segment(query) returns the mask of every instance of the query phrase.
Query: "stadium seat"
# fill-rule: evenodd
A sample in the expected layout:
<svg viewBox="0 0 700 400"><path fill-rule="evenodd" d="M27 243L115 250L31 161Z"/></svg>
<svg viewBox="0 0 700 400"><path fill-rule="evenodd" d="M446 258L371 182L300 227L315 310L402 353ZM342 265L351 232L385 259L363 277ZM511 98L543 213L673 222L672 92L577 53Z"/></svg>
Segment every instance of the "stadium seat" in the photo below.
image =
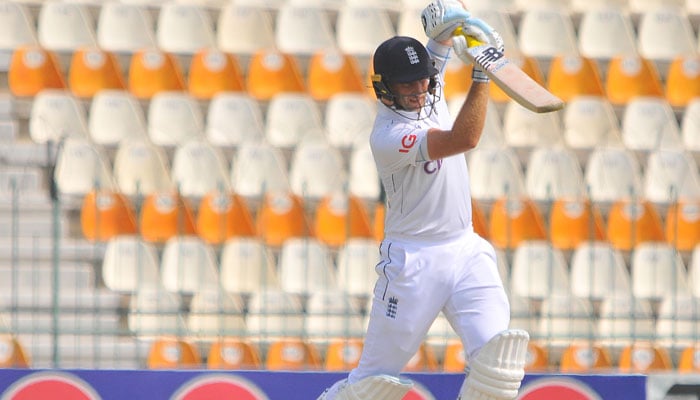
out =
<svg viewBox="0 0 700 400"><path fill-rule="evenodd" d="M222 244L232 237L239 236L246 236L251 237L256 235L256 232L251 211L242 197L232 192L226 192L218 190L214 190L207 193L201 200L197 209L196 226L197 224L197 234L208 243L214 245Z"/></svg>
<svg viewBox="0 0 700 400"><path fill-rule="evenodd" d="M130 297L128 316L128 325L130 332L140 337L150 339L164 335L180 335L186 332L186 325L181 309L184 304L180 295L166 290L160 286L144 286L139 288L137 292Z"/></svg>
<svg viewBox="0 0 700 400"><path fill-rule="evenodd" d="M530 299L544 299L552 295L564 295L569 293L571 284L568 265L561 251L552 247L548 242L531 240L520 243L515 249L511 266L511 275L510 280L511 284L510 293L515 296L524 297Z"/></svg>
<svg viewBox="0 0 700 400"><path fill-rule="evenodd" d="M686 56L676 56L670 63L665 83L665 98L674 109L679 110L684 110L691 103L693 99L700 96L700 58L696 55Z"/></svg>
<svg viewBox="0 0 700 400"><path fill-rule="evenodd" d="M425 6L422 1L416 1L415 4L406 4L399 12L396 24L396 34L400 36L406 36L415 38L422 43L427 42L428 38L425 33L424 29L421 22L421 14L424 7ZM408 3L412 1L408 0Z"/></svg>
<svg viewBox="0 0 700 400"><path fill-rule="evenodd" d="M672 204L668 208L664 224L667 243L668 243L681 252L690 253L700 242L700 199L695 200L682 200Z"/></svg>
<svg viewBox="0 0 700 400"><path fill-rule="evenodd" d="M120 141L114 158L113 175L116 185L122 193L132 198L146 197L154 192L174 190L171 180L169 170L166 166L167 158L163 149L150 143L147 138L135 138L133 139L124 139Z"/></svg>
<svg viewBox="0 0 700 400"><path fill-rule="evenodd" d="M363 341L359 338L336 338L331 340L326 347L324 370L329 371L348 371L354 368L359 364L359 360L363 349Z"/></svg>
<svg viewBox="0 0 700 400"><path fill-rule="evenodd" d="M177 145L172 156L171 177L181 195L196 199L200 199L215 190L224 191L229 191L229 182L228 175L229 167L224 156L218 147L212 145L202 138L195 138Z"/></svg>
<svg viewBox="0 0 700 400"><path fill-rule="evenodd" d="M128 88L130 92L140 100L149 100L156 94L163 91L183 91L186 87L184 76L179 60L172 54L156 48L146 48L137 51L131 55L128 72Z"/></svg>
<svg viewBox="0 0 700 400"><path fill-rule="evenodd" d="M87 113L83 104L67 90L57 89L45 89L36 94L32 103L29 118L29 135L34 143L41 144L51 141L56 143L65 138L87 139L89 135L87 125Z"/></svg>
<svg viewBox="0 0 700 400"><path fill-rule="evenodd" d="M280 7L277 11L275 25L275 40L276 46L281 52L307 59L318 50L329 49L335 47L333 29L329 15L322 8L306 5L287 4Z"/></svg>
<svg viewBox="0 0 700 400"><path fill-rule="evenodd" d="M337 289L337 279L335 268L329 248L315 238L289 238L282 243L279 256L278 267L281 288L286 292L306 297L318 291L331 290Z"/></svg>
<svg viewBox="0 0 700 400"><path fill-rule="evenodd" d="M448 347L452 341L457 340L459 342L460 338L452 327L444 313L440 312L431 324L425 337L425 344L435 355L436 359L444 359L447 355ZM367 310L372 310L369 306Z"/></svg>
<svg viewBox="0 0 700 400"><path fill-rule="evenodd" d="M81 46L97 46L95 27L95 22L86 4L75 2L42 2L40 8L37 21L37 36L40 45L46 49L60 53L71 53Z"/></svg>
<svg viewBox="0 0 700 400"><path fill-rule="evenodd" d="M300 143L296 147L291 158L289 170L289 181L292 192L309 202L317 201L335 191L343 189L347 182L347 178L342 156L338 150L325 141L318 141L313 140Z"/></svg>
<svg viewBox="0 0 700 400"><path fill-rule="evenodd" d="M245 91L243 74L237 60L233 55L226 53L214 48L205 48L199 50L194 53L190 62L187 81L188 81L188 90L191 95L200 100L210 100L216 95L222 92Z"/></svg>
<svg viewBox="0 0 700 400"><path fill-rule="evenodd" d="M287 173L287 168L284 156L281 150L263 141L248 141L241 144L236 153L231 166L230 180L233 191L246 198L261 200L267 192L287 192L291 190Z"/></svg>
<svg viewBox="0 0 700 400"><path fill-rule="evenodd" d="M489 219L489 237L494 246L501 249L514 249L519 246L521 242L529 240L543 240L547 238L543 216L542 215L535 204L531 199L524 197L501 197L495 202L491 208Z"/></svg>
<svg viewBox="0 0 700 400"><path fill-rule="evenodd" d="M311 344L299 338L283 338L271 341L266 353L265 368L272 371L279 370L316 370L321 368L321 358L317 349Z"/></svg>
<svg viewBox="0 0 700 400"><path fill-rule="evenodd" d="M148 356L146 364L147 368L152 369L196 368L201 367L202 362L199 350L195 344L185 339L167 336L158 338L152 343Z"/></svg>
<svg viewBox="0 0 700 400"><path fill-rule="evenodd" d="M566 348L579 339L591 343L595 338L595 331L593 307L589 300L573 296L567 293L555 293L542 298L541 311L538 321L537 337L539 341L547 346L550 358L561 360Z"/></svg>
<svg viewBox="0 0 700 400"><path fill-rule="evenodd" d="M269 11L263 8L237 2L228 2L222 7L218 17L216 35L217 47L222 51L236 55L241 60L260 50L275 47L274 24ZM245 70L248 65L243 65Z"/></svg>
<svg viewBox="0 0 700 400"><path fill-rule="evenodd" d="M560 366L560 371L564 373L585 373L597 370L611 370L613 366L609 352L605 347L588 342L583 342L579 343L573 343L565 349L561 357Z"/></svg>
<svg viewBox="0 0 700 400"><path fill-rule="evenodd" d="M422 343L417 351L414 355L408 362L402 371L403 372L434 372L438 371L438 364L436 356L434 353L432 348L425 343Z"/></svg>
<svg viewBox="0 0 700 400"><path fill-rule="evenodd" d="M246 330L243 299L229 292L218 286L212 286L194 292L190 304L189 312L187 316L187 324L190 334L198 340L210 342L222 337L244 337Z"/></svg>
<svg viewBox="0 0 700 400"><path fill-rule="evenodd" d="M159 48L166 52L180 55L191 56L201 49L215 47L215 41L214 24L210 16L203 7L195 4L186 4L176 1L164 3L159 9L156 27L156 43Z"/></svg>
<svg viewBox="0 0 700 400"><path fill-rule="evenodd" d="M700 360L700 355L698 346L694 344L687 347L683 349L679 358L678 364L677 368L679 372L684 373L698 373L700 370L700 363L697 361Z"/></svg>
<svg viewBox="0 0 700 400"><path fill-rule="evenodd" d="M202 139L204 135L204 117L200 105L195 98L185 92L171 91L163 91L153 95L150 101L148 109L148 136L154 144L165 147L175 147L187 143L193 139Z"/></svg>
<svg viewBox="0 0 700 400"><path fill-rule="evenodd" d="M556 112L544 113L536 113L527 109L511 99L506 105L503 117L503 130L506 145L513 149L516 153L521 163L527 163L531 151L538 146L552 146L563 143L563 136L561 130L560 114Z"/></svg>
<svg viewBox="0 0 700 400"><path fill-rule="evenodd" d="M73 52L69 69L68 82L70 89L75 96L84 99L90 99L100 91L104 89L114 89L121 90L126 89L126 84L121 72L118 60L114 54L96 47L80 47Z"/></svg>
<svg viewBox="0 0 700 400"><path fill-rule="evenodd" d="M595 241L604 240L605 236L605 224L599 209L588 200L583 198L559 197L554 200L550 209L549 218L549 239L554 247L566 251L574 250L581 244L590 241Z"/></svg>
<svg viewBox="0 0 700 400"><path fill-rule="evenodd" d="M550 358L549 353L545 345L543 344L530 341L528 345L525 367L525 372L543 372L549 370Z"/></svg>
<svg viewBox="0 0 700 400"><path fill-rule="evenodd" d="M381 192L381 185L375 165L369 142L353 147L350 156L350 162L348 174L348 188L349 194L358 198L368 204L373 203L379 200Z"/></svg>
<svg viewBox="0 0 700 400"><path fill-rule="evenodd" d="M378 45L385 40L395 36L395 30L387 10L376 7L367 7L367 5L354 5L349 3L338 11L336 26L336 32L337 46L343 53L351 55L357 58L360 63L368 62Z"/></svg>
<svg viewBox="0 0 700 400"><path fill-rule="evenodd" d="M612 58L622 55L637 55L637 45L634 24L629 13L623 7L607 4L603 6L592 7L582 12L581 18L578 29L578 46L581 54L597 61L600 68L603 72ZM590 0L585 2L591 4Z"/></svg>
<svg viewBox="0 0 700 400"><path fill-rule="evenodd" d="M182 294L192 294L217 286L219 280L218 265L214 249L196 236L173 236L164 245L160 268L163 287L167 290Z"/></svg>
<svg viewBox="0 0 700 400"><path fill-rule="evenodd" d="M100 148L83 138L66 138L59 149L53 177L58 193L66 199L74 197L81 199L92 190L97 189L111 190L115 189L109 160Z"/></svg>
<svg viewBox="0 0 700 400"><path fill-rule="evenodd" d="M365 93L344 92L335 94L327 99L325 110L323 114L324 126L328 140L333 146L342 150L365 144L369 142L368 138L376 115L376 109L377 105L374 99L368 97Z"/></svg>
<svg viewBox="0 0 700 400"><path fill-rule="evenodd" d="M142 108L138 101L132 94L125 90L104 89L95 93L91 101L88 116L88 128L89 136L95 143L106 146L118 146L123 139L142 139L147 137L146 119Z"/></svg>
<svg viewBox="0 0 700 400"><path fill-rule="evenodd" d="M244 338L228 337L224 337L213 342L210 347L207 358L207 368L212 369L259 369L261 366L261 357L257 347Z"/></svg>
<svg viewBox="0 0 700 400"><path fill-rule="evenodd" d="M45 89L65 89L67 85L61 71L61 67L60 62L56 54L37 45L26 44L28 45L18 45L12 53L8 70L8 87L12 95L22 98L30 98L36 95Z"/></svg>
<svg viewBox="0 0 700 400"><path fill-rule="evenodd" d="M511 13L514 9L505 4L501 4L497 1L495 2L475 2L469 5L469 9L473 15L483 20L498 32L503 38L506 56L513 60L523 59L523 55L518 45L516 27L513 22L518 20L511 17ZM502 3L509 2L513 3L512 0L499 1Z"/></svg>
<svg viewBox="0 0 700 400"><path fill-rule="evenodd" d="M630 270L632 281L632 290L635 297L657 301L669 295L686 295L690 293L688 277L684 263L681 257L671 246L664 243L649 242L640 244L635 247L631 257Z"/></svg>
<svg viewBox="0 0 700 400"><path fill-rule="evenodd" d="M113 291L121 293L136 294L141 287L150 287L160 284L160 259L155 246L144 241L136 235L120 235L111 238L107 243L101 267L102 278L106 287Z"/></svg>
<svg viewBox="0 0 700 400"><path fill-rule="evenodd" d="M568 10L554 7L533 7L523 11L518 26L518 44L520 49L525 55L533 57L546 64L554 57L560 55L576 55L578 51L577 37L572 19Z"/></svg>
<svg viewBox="0 0 700 400"><path fill-rule="evenodd" d="M477 202L472 198L471 202L472 216L472 223L474 231L483 238L487 240L489 239L489 235L488 220L484 211L478 202Z"/></svg>
<svg viewBox="0 0 700 400"><path fill-rule="evenodd" d="M581 242L574 250L570 261L571 284L570 289L572 294L578 297L585 298L595 301L601 301L610 296L628 296L632 295L630 276L622 253L612 247L608 242L602 241Z"/></svg>
<svg viewBox="0 0 700 400"><path fill-rule="evenodd" d="M195 235L196 231L192 207L188 201L175 192L167 191L163 192L154 192L146 195L140 211L139 220L140 233L144 240L154 243L164 243L172 237L178 235Z"/></svg>
<svg viewBox="0 0 700 400"><path fill-rule="evenodd" d="M384 237L384 221L386 213L386 205L382 202L377 202L375 205L374 215L373 216L373 235L376 242L381 242Z"/></svg>
<svg viewBox="0 0 700 400"><path fill-rule="evenodd" d="M0 53L3 59L0 64L4 68L8 68L5 57L9 58L14 50L20 47L30 45L38 45L36 26L36 22L33 14L27 4L20 2L9 1L3 2L0 6Z"/></svg>
<svg viewBox="0 0 700 400"><path fill-rule="evenodd" d="M598 66L593 59L577 55L573 56L565 56L554 56L551 61L547 75L547 88L555 95L564 101L568 102L575 97L583 95L594 96L604 96L605 93Z"/></svg>
<svg viewBox="0 0 700 400"><path fill-rule="evenodd" d="M599 308L599 316L596 323L597 327L597 343L609 349L616 359L622 349L635 343L655 340L655 322L651 303L648 299L637 298L629 294L612 294L601 300Z"/></svg>
<svg viewBox="0 0 700 400"><path fill-rule="evenodd" d="M653 62L638 55L619 55L614 57L609 61L605 75L605 88L607 97L612 104L617 107L623 107L632 99L641 96L664 97L662 82L657 69Z"/></svg>
<svg viewBox="0 0 700 400"><path fill-rule="evenodd" d="M313 138L325 138L320 107L308 93L278 93L271 98L267 108L265 124L265 138L271 145L284 150L294 149L300 142Z"/></svg>
<svg viewBox="0 0 700 400"><path fill-rule="evenodd" d="M621 124L621 131L623 142L626 148L635 152L641 156L645 156L655 149L681 148L680 129L673 110L668 102L663 97L639 96L628 101L623 113Z"/></svg>
<svg viewBox="0 0 700 400"><path fill-rule="evenodd" d="M317 101L328 101L335 95L340 94L351 93L366 94L361 70L355 58L349 55L342 53L336 49L327 49L325 50L317 51L311 56L307 69L306 80L308 87L308 91L312 98Z"/></svg>
<svg viewBox="0 0 700 400"><path fill-rule="evenodd" d="M4 334L0 336L0 345L3 349L2 355L0 358L0 366L3 368L26 368L30 367L30 359L25 347L17 337L9 334Z"/></svg>
<svg viewBox="0 0 700 400"><path fill-rule="evenodd" d="M537 329L538 329L536 316L539 311L537 304L529 298L510 293L510 289L513 285L509 278L508 286L504 286L508 292L510 303L510 320L509 329L522 329L528 331L532 337L537 336Z"/></svg>
<svg viewBox="0 0 700 400"><path fill-rule="evenodd" d="M526 195L525 181L520 163L515 153L509 147L479 147L471 151L467 157L470 175L471 196L478 202L484 204L492 203L503 197L517 197Z"/></svg>
<svg viewBox="0 0 700 400"><path fill-rule="evenodd" d="M697 39L686 12L682 8L666 7L654 7L641 13L637 29L637 48L640 56L654 62L663 80L667 76L666 72L671 61L676 57L682 55L694 55L697 51Z"/></svg>
<svg viewBox="0 0 700 400"><path fill-rule="evenodd" d="M662 298L659 306L658 317L656 323L656 343L661 346L667 349L673 354L677 354L684 349L697 343L698 342L699 328L698 320L700 316L700 299L689 293L679 294L670 292Z"/></svg>
<svg viewBox="0 0 700 400"><path fill-rule="evenodd" d="M258 141L264 137L264 123L262 110L257 101L244 92L219 92L212 97L207 108L205 123L205 137L212 144L224 148L238 147L246 142Z"/></svg>
<svg viewBox="0 0 700 400"><path fill-rule="evenodd" d="M643 186L645 198L661 209L677 201L694 200L700 199L700 173L697 168L697 164L689 154L682 149L672 150L665 150L661 149L652 151L649 155L644 176Z"/></svg>
<svg viewBox="0 0 700 400"><path fill-rule="evenodd" d="M333 338L363 338L365 331L364 317L350 296L335 289L313 291L306 302L305 339L320 348L325 349Z"/></svg>
<svg viewBox="0 0 700 400"><path fill-rule="evenodd" d="M295 295L276 289L267 289L254 292L248 300L248 312L246 320L247 332L246 336L255 343L259 344L264 348L273 341L280 338L301 338L304 331L304 315L301 300Z"/></svg>
<svg viewBox="0 0 700 400"><path fill-rule="evenodd" d="M266 246L279 247L287 240L291 238L304 237L311 235L310 224L305 214L304 203L302 198L289 192L267 192L262 199L262 203L256 217L257 229Z"/></svg>
<svg viewBox="0 0 700 400"><path fill-rule="evenodd" d="M442 361L442 371L447 372L460 373L464 371L466 366L466 359L462 342L459 340L452 339L447 343Z"/></svg>
<svg viewBox="0 0 700 400"><path fill-rule="evenodd" d="M472 83L471 74L472 76L472 65L467 66L457 57L449 58L443 69L444 70L443 77L444 84L440 85L439 89L442 95L449 102L458 97L466 98L466 94L468 93ZM453 117L457 115L450 113Z"/></svg>
<svg viewBox="0 0 700 400"><path fill-rule="evenodd" d="M528 197L541 205L547 206L557 198L563 198L580 199L585 195L582 171L575 154L562 145L558 146L539 146L532 150L527 165L527 169L525 177L525 185Z"/></svg>
<svg viewBox="0 0 700 400"><path fill-rule="evenodd" d="M268 101L278 93L287 92L305 92L306 88L298 61L290 54L285 53L272 49L261 49L252 54L247 71L245 84L249 94L258 101Z"/></svg>
<svg viewBox="0 0 700 400"><path fill-rule="evenodd" d="M683 0L628 0L628 5L631 12L638 17L642 14L648 11L655 10L661 7L684 7L685 3Z"/></svg>
<svg viewBox="0 0 700 400"><path fill-rule="evenodd" d="M700 98L693 98L685 109L681 121L682 139L685 149L692 153L696 161L700 162Z"/></svg>
<svg viewBox="0 0 700 400"><path fill-rule="evenodd" d="M80 210L80 219L82 235L85 239L96 242L104 242L118 235L137 233L136 218L133 206L127 197L118 192L107 190L90 190L83 198Z"/></svg>
<svg viewBox="0 0 700 400"><path fill-rule="evenodd" d="M622 140L620 136L620 125L612 105L605 96L576 96L569 100L563 114L563 133L564 143L577 155L580 164L585 166L591 153L597 148L622 145Z"/></svg>
<svg viewBox="0 0 700 400"><path fill-rule="evenodd" d="M606 213L614 202L627 199L637 198L642 195L642 176L641 167L634 153L622 147L614 147L602 146L593 149L588 158L584 178L588 193L593 203L598 204Z"/></svg>
<svg viewBox="0 0 700 400"><path fill-rule="evenodd" d="M379 247L376 241L372 238L349 238L343 246L338 250L337 261L337 280L339 289L353 296L355 296L362 302L371 297L377 278L377 274L373 268L380 262Z"/></svg>
<svg viewBox="0 0 700 400"><path fill-rule="evenodd" d="M316 238L326 245L335 248L344 245L349 238L371 238L372 234L370 221L368 213L364 205L359 198L339 192L335 192L323 197L315 207L313 219L313 233Z"/></svg>
<svg viewBox="0 0 700 400"><path fill-rule="evenodd" d="M279 288L279 281L276 266L271 252L260 239L252 237L234 237L223 243L220 259L220 279L222 287L230 292L247 296L267 288Z"/></svg>
<svg viewBox="0 0 700 400"><path fill-rule="evenodd" d="M629 373L642 373L659 372L671 370L673 367L672 361L668 350L662 347L655 345L651 342L638 342L624 348L619 357L619 371Z"/></svg>
<svg viewBox="0 0 700 400"><path fill-rule="evenodd" d="M665 240L662 222L657 211L649 201L639 199L635 200L626 199L628 200L618 200L613 203L608 214L606 233L607 239L615 248L624 252L628 252L632 250L641 243L648 242L664 242Z"/></svg>
<svg viewBox="0 0 700 400"><path fill-rule="evenodd" d="M156 47L155 32L155 26L153 18L146 5L142 4L119 2L105 2L100 8L96 31L98 45L103 49L121 55L129 56L141 49Z"/></svg>

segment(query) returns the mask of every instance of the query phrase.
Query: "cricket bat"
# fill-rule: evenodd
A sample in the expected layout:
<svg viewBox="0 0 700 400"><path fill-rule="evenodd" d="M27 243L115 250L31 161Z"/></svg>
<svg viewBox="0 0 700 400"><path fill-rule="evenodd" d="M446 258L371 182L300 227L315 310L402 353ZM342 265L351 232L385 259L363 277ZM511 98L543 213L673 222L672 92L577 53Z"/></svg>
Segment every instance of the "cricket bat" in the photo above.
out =
<svg viewBox="0 0 700 400"><path fill-rule="evenodd" d="M467 51L468 56L473 63L480 66L489 77L510 97L524 107L536 113L545 113L559 110L564 107L564 102L534 80L495 47L488 45L479 47L479 51L473 54ZM481 44L472 37L464 35L468 44ZM477 27L484 29L491 29L479 19ZM454 31L454 35L463 35L461 27Z"/></svg>

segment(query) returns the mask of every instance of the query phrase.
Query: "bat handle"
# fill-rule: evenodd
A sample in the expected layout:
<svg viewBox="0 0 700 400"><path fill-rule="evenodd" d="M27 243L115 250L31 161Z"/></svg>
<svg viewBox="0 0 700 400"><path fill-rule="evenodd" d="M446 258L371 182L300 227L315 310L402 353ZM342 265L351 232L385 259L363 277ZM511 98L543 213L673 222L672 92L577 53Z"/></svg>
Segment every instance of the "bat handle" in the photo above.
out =
<svg viewBox="0 0 700 400"><path fill-rule="evenodd" d="M465 37L467 44L468 47L474 47L485 44L473 37L474 36L464 34L462 27L463 26L458 26L453 33L453 36L461 35Z"/></svg>

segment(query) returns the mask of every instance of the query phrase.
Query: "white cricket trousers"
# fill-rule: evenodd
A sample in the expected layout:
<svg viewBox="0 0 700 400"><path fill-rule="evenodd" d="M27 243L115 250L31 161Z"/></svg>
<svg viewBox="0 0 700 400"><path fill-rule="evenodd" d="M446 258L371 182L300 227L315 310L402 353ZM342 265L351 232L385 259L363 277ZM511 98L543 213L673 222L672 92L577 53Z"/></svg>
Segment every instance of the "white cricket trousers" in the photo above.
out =
<svg viewBox="0 0 700 400"><path fill-rule="evenodd" d="M491 244L472 231L458 238L445 242L428 244L403 240L386 239L380 244L381 260L376 267L378 278L374 292L369 324L364 341L363 351L358 367L351 371L347 381L353 383L371 375L384 374L397 376L418 350L435 318L442 310L462 341L467 357L475 356L479 349L498 333L509 328L510 310L508 299L498 272L495 252Z"/></svg>

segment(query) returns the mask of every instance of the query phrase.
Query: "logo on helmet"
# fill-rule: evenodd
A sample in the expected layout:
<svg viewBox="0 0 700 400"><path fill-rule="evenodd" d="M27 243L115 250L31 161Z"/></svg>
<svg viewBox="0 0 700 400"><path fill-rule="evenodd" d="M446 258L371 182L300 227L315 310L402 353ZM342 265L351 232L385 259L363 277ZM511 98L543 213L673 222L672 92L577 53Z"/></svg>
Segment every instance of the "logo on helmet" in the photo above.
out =
<svg viewBox="0 0 700 400"><path fill-rule="evenodd" d="M410 64L416 64L420 63L420 60L418 55L414 48L411 46L409 46L405 48L405 52L407 53Z"/></svg>

